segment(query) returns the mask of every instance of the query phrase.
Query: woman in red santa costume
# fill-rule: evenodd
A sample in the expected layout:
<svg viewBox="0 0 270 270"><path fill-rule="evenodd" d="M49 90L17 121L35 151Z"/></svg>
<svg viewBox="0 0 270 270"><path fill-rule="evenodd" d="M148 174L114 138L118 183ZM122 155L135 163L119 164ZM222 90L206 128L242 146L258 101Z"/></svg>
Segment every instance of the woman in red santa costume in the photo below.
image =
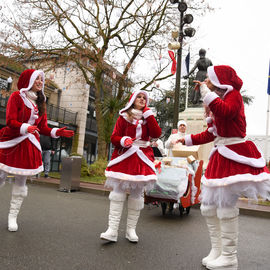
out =
<svg viewBox="0 0 270 270"><path fill-rule="evenodd" d="M45 77L43 71L39 70L30 69L23 71L20 76L17 85L19 90L12 93L8 101L6 112L6 126L0 130L0 187L4 185L7 174L14 174L15 181L12 190L12 194L8 219L8 231L18 231L17 217L24 199L27 195L27 188L26 183L27 177L35 175L43 171L39 133L40 134L57 138L60 136L69 137L73 136L74 132L63 128L48 128L47 123L46 106L45 102L46 98L44 94L44 85Z"/></svg>
<svg viewBox="0 0 270 270"><path fill-rule="evenodd" d="M240 91L242 85L242 81L230 66L221 65L208 67L208 77L205 82L199 82L202 97L205 105L209 107L211 116L206 119L208 126L207 130L199 134L193 135L186 135L182 142L188 146L214 142L214 147L210 155L208 166L202 179L201 204L201 213L205 217L209 232L212 248L208 256L202 259L202 264L209 269L221 270L222 269L237 269L238 265L237 254L238 230L238 220L239 210L236 205L239 196L244 196L257 199L258 196L266 199L270 197L270 175L264 159L254 143L246 139L246 124L243 101Z"/></svg>
<svg viewBox="0 0 270 270"><path fill-rule="evenodd" d="M105 172L107 178L106 182L106 186L113 189L109 194L110 205L108 227L107 232L101 233L100 238L109 241L117 242L119 224L121 217L124 203L126 199L126 192L129 192L128 201L127 205L128 209L126 233L126 238L132 242L138 242L138 237L135 230L140 213L144 206L144 199L143 194L144 190L152 187L157 178L155 171L153 150L150 146L150 138L159 138L161 134L161 130L153 115L153 112L147 107L149 100L147 92L143 91L135 91L131 96L128 104L119 112L120 116L118 118L111 137L111 140L115 147L113 154Z"/></svg>

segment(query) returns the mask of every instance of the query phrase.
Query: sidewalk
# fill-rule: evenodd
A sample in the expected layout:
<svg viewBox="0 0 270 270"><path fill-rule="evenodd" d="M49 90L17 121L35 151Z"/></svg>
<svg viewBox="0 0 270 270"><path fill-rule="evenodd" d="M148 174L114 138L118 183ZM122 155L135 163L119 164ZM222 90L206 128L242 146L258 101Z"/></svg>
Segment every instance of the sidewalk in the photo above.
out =
<svg viewBox="0 0 270 270"><path fill-rule="evenodd" d="M259 217L270 218L270 206L260 205L248 200L244 198L242 198L238 200L237 206L240 210L240 214L247 215L257 216ZM88 183L84 182L80 182L80 191L85 192L94 193L106 196L108 196L110 190L105 188L104 185L98 184ZM31 180L27 180L31 183L55 187L55 188L59 188L60 183L60 179L52 178L47 178L41 177L39 178L35 178Z"/></svg>

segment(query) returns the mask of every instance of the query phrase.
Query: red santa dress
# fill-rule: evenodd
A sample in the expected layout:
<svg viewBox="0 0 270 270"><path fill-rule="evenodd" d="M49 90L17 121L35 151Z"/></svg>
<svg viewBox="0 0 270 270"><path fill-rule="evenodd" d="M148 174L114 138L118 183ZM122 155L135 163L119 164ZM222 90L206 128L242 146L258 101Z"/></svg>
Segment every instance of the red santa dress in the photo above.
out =
<svg viewBox="0 0 270 270"><path fill-rule="evenodd" d="M35 175L43 171L39 133L37 132L33 134L27 132L28 126L36 125L40 131L40 134L57 138L56 134L57 128L49 128L47 125L47 116L45 112L41 117L40 115L37 106L28 99L26 94L32 87L37 77L41 75L43 79L43 85L42 92L44 96L44 83L45 77L43 71L30 69L24 71L20 76L18 83L18 91L13 92L9 98L6 110L6 126L0 130L0 169L10 174L23 175L28 176Z"/></svg>
<svg viewBox="0 0 270 270"><path fill-rule="evenodd" d="M209 126L204 132L194 135L188 135L185 137L186 145L197 145L207 143L214 141L214 147L211 152L208 165L202 180L201 203L208 205L215 205L218 207L230 207L235 205L239 196L244 196L255 199L259 196L266 199L270 199L270 175L264 159L262 155L253 142L246 139L246 124L243 100L240 91L242 85L242 81L231 67L227 66L212 66L208 68L208 77L214 86L222 89L226 89L225 95L221 98L214 92L207 93L203 101L210 108L212 117L207 119Z"/></svg>
<svg viewBox="0 0 270 270"><path fill-rule="evenodd" d="M131 107L139 93L143 93L146 97L146 107L148 103L148 94L144 91L135 91L132 95L126 107L119 112L120 115L116 123L111 137L111 141L115 147L115 148L110 161L105 171L105 174L107 178L106 185L108 187L114 188L120 186L123 190L139 188L145 188L147 189L152 187L157 178L155 171L153 150L150 146L150 138L159 138L161 134L161 129L154 117L153 112L149 109L143 113L141 119L134 119L130 120L126 112ZM130 147L125 147L124 143L127 138L133 139L133 143Z"/></svg>

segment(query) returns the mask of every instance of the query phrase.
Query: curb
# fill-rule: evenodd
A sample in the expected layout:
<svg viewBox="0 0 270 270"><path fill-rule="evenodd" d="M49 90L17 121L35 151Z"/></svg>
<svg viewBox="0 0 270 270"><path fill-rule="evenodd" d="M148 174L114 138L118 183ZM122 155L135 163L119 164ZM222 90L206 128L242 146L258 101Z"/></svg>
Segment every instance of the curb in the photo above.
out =
<svg viewBox="0 0 270 270"><path fill-rule="evenodd" d="M247 215L264 218L270 218L270 206L266 206L260 205L250 202L246 199L241 198L237 203L236 207L238 207L240 211L240 215ZM83 192L95 194L103 196L108 196L111 190L104 188L104 186L100 184L94 184L82 182L80 182L80 187L78 191ZM60 191L59 189L60 183L60 179L51 178L47 179L42 177L38 179L29 179L26 181L30 184L34 184L46 186L56 188L57 186L57 190L61 192L66 192L64 191ZM199 205L194 205L193 208L199 209ZM66 193L72 193L73 191L69 192Z"/></svg>

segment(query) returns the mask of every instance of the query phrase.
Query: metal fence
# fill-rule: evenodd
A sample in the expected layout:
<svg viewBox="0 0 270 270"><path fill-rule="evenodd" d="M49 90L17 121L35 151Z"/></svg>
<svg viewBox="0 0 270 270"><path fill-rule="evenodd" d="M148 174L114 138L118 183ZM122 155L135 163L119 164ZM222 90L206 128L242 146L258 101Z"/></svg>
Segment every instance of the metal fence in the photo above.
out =
<svg viewBox="0 0 270 270"><path fill-rule="evenodd" d="M51 104L47 104L47 118L50 120L61 123L65 124L76 125L77 115L79 113L69 111L64 108L59 107ZM2 112L6 112L6 108L8 100L9 97L3 97L1 94L0 97L0 111Z"/></svg>
<svg viewBox="0 0 270 270"><path fill-rule="evenodd" d="M86 130L94 132L97 132L97 123L96 119L92 118L87 118L86 123Z"/></svg>
<svg viewBox="0 0 270 270"><path fill-rule="evenodd" d="M77 113L69 111L64 108L59 107L51 104L48 104L47 107L47 118L50 120L66 124L76 125Z"/></svg>

